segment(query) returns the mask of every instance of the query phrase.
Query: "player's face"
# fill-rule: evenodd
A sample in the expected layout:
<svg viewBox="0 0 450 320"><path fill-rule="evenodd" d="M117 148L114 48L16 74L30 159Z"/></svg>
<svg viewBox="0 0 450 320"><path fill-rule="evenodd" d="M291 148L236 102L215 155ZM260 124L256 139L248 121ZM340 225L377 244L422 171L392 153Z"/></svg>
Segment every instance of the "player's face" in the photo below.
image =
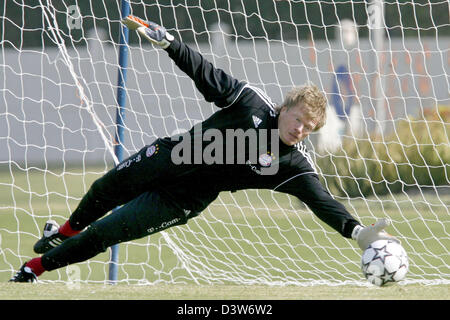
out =
<svg viewBox="0 0 450 320"><path fill-rule="evenodd" d="M315 129L316 123L303 109L303 105L299 105L291 108L284 107L281 109L278 121L279 134L281 141L285 144L289 146L295 145L304 139Z"/></svg>

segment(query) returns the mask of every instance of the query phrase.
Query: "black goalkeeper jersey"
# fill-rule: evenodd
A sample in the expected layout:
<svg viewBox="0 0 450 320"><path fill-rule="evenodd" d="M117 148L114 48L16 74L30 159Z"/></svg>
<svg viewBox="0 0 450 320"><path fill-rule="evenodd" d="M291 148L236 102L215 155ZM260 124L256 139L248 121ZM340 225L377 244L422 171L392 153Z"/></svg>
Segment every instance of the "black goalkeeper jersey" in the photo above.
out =
<svg viewBox="0 0 450 320"><path fill-rule="evenodd" d="M269 138L267 145L260 150L253 145L246 147L244 159L237 159L239 152L234 152L234 160L211 164L195 162L194 155L199 150L194 150L190 163L181 163L183 174L179 174L180 170L176 170L180 176L168 178L166 183L161 183L158 189L162 194L178 205L191 215L195 215L203 210L223 191L233 191L245 189L268 189L293 195L303 202L323 221L345 237L350 238L354 226L359 224L340 203L333 198L321 184L311 159L303 143L292 146L288 146L277 140L276 156L273 152ZM274 110L275 106L262 91L234 78L220 69L216 68L200 54L175 39L166 50L177 66L191 78L206 100L214 104L221 109L201 123L193 127L188 133L175 139L171 137L161 138L156 141L160 150L173 151L183 139L190 138L194 141L197 135L212 129L226 137L227 130L250 130L271 132L278 129L278 113ZM257 159L251 157L249 147L257 148ZM263 172L276 164L276 170L267 175ZM202 151L212 142L202 140Z"/></svg>

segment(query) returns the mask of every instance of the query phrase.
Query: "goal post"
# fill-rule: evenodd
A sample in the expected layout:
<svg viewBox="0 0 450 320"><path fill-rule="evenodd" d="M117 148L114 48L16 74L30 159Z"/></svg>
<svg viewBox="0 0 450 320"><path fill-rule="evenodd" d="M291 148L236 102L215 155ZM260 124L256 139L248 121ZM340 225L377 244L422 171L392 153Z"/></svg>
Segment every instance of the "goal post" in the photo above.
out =
<svg viewBox="0 0 450 320"><path fill-rule="evenodd" d="M118 106L116 114L116 126L117 124L115 139L115 153L119 162L123 161L123 140L124 136L123 132L125 116L126 96L126 84L128 60L128 46L129 32L128 28L121 26L121 29L119 41L120 46L119 49L119 64L118 73L117 96L117 102ZM115 284L118 279L119 244L111 246L111 259L109 269L109 279L111 284ZM127 17L130 13L130 5L128 0L121 0L121 17Z"/></svg>
<svg viewBox="0 0 450 320"><path fill-rule="evenodd" d="M46 220L65 221L93 182L120 161L156 139L189 129L215 112L217 108L205 101L191 80L174 65L165 51L152 46L121 26L119 19L129 13L162 24L176 37L200 52L218 67L265 93L275 103L281 103L286 92L292 87L311 81L325 92L329 103L327 125L304 142L323 184L331 195L346 206L350 213L364 224L374 223L378 218L388 218L393 222L387 231L400 239L410 259L410 270L404 283L450 284L450 225L450 152L449 133L450 111L449 83L450 33L448 1L278 1L184 1L178 0L98 2L31 0L27 1L5 1L0 7L0 203L0 281L7 281L22 263L35 256L31 248L40 237ZM269 190L246 190L235 192L224 192L203 212L188 223L142 239L125 243L93 258L85 262L44 274L39 278L43 282L152 284L167 283L269 285L367 285L360 269L361 252L353 240L345 239L318 219L309 208L294 197Z"/></svg>

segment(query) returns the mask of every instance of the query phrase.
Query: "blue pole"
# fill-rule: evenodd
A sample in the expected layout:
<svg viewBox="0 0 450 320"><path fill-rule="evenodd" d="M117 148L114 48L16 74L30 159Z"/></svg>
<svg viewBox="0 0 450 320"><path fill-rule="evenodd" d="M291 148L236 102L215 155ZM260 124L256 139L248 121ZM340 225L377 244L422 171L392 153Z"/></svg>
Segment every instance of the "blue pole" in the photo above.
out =
<svg viewBox="0 0 450 320"><path fill-rule="evenodd" d="M118 106L116 114L115 154L120 163L123 159L123 133L125 113L126 93L125 86L127 73L128 57L128 42L129 30L121 24L119 47L120 45L119 54L118 87L117 92L117 100ZM111 257L109 267L109 278L110 284L116 284L118 277L118 268L119 246L118 244L111 246ZM121 0L121 17L127 17L130 13L129 0Z"/></svg>

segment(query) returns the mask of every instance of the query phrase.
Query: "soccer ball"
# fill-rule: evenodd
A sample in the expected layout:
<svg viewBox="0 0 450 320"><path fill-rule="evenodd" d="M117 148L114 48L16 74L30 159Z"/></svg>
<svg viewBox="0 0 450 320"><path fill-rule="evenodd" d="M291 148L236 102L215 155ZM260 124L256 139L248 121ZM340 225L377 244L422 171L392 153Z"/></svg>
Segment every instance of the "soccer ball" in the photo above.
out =
<svg viewBox="0 0 450 320"><path fill-rule="evenodd" d="M409 264L407 254L401 245L391 240L377 240L369 245L369 247L362 253L361 266L363 274L368 281L373 284L378 286L382 286L388 283L396 282L404 279L408 270Z"/></svg>

